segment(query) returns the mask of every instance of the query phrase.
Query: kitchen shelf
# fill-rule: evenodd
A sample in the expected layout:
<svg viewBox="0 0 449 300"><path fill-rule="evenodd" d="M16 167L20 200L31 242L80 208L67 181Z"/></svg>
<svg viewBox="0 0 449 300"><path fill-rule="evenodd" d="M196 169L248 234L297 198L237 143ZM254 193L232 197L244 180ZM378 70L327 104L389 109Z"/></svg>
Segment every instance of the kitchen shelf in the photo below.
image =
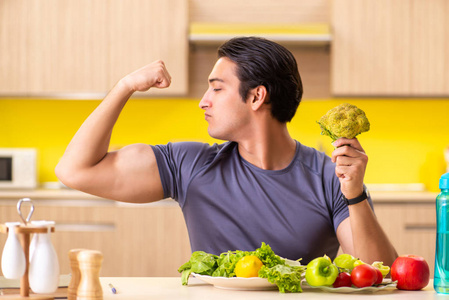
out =
<svg viewBox="0 0 449 300"><path fill-rule="evenodd" d="M218 45L236 36L258 36L266 38L279 43L288 43L306 45L327 45L331 43L332 38L329 24L314 23L300 24L265 24L213 23L190 23L190 29L189 40L191 44L198 45Z"/></svg>

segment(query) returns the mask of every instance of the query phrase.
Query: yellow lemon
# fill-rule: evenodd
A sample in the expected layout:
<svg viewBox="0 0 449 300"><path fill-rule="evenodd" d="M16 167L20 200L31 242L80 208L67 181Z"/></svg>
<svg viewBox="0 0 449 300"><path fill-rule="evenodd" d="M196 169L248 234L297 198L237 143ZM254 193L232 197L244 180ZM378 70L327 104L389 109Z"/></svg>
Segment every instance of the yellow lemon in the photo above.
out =
<svg viewBox="0 0 449 300"><path fill-rule="evenodd" d="M253 255L249 255L241 258L236 264L234 271L237 277L247 277L245 278L254 277L258 277L258 273L263 264L259 258Z"/></svg>

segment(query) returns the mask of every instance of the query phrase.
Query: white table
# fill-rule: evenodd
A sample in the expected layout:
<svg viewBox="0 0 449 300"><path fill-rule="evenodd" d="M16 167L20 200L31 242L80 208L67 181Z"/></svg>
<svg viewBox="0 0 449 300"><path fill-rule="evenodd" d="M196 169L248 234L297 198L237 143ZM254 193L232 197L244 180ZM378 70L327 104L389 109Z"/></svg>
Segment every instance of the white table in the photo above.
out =
<svg viewBox="0 0 449 300"><path fill-rule="evenodd" d="M334 299L358 299L362 298L369 299L402 299L406 300L423 299L449 299L449 295L437 294L433 289L433 282L431 281L427 287L419 291L403 291L395 289L382 290L374 293L356 293L346 294L330 293L315 289L306 288L302 293L297 293L283 294L276 290L266 291L241 291L221 289L204 283L200 280L196 278L189 278L189 286L182 286L180 277L149 277L145 278L139 277L102 277L100 279L103 289L103 294L104 300L123 299L143 299L147 300L156 299L174 299L172 300L189 299L236 300L243 299L247 300L280 299L327 299L331 297ZM108 284L110 283L117 289L117 294L113 294Z"/></svg>

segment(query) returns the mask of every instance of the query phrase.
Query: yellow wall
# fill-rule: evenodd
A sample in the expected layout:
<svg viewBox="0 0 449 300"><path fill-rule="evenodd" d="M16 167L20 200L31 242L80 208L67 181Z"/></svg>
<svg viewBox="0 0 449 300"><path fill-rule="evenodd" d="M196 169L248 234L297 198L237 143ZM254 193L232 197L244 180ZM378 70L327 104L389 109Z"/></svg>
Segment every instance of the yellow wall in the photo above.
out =
<svg viewBox="0 0 449 300"><path fill-rule="evenodd" d="M347 102L357 105L365 111L371 123L371 130L358 136L369 157L368 167L365 182L370 183L424 183L430 191L438 191L438 179L445 170L443 151L449 144L449 99L327 99L325 100L304 100L300 107L296 116L289 126L292 136L304 144L324 149L328 154L332 151L329 137L320 136L320 130L316 122L327 110L343 102ZM53 169L69 141L83 121L99 102L98 100L44 100L22 99L1 99L0 104L0 147L36 147L39 151L39 182L56 181ZM118 147L131 143L140 142L152 144L165 143L170 141L193 140L212 143L216 141L207 135L207 124L196 99L133 99L126 106L115 128L112 140L113 146Z"/></svg>

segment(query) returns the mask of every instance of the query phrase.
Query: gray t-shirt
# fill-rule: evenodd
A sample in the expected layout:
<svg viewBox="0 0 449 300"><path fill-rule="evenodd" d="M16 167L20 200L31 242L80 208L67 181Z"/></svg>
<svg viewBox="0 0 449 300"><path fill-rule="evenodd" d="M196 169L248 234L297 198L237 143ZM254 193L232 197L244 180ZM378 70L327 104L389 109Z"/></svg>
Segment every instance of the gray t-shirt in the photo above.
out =
<svg viewBox="0 0 449 300"><path fill-rule="evenodd" d="M182 209L189 234L192 251L202 250L211 253L218 254L231 250L254 250L264 242L270 245L276 254L289 259L302 259L305 264L314 258L326 254L332 258L336 255L339 245L336 235L336 229L343 220L349 216L348 208L341 198L340 183L335 174L335 166L325 154L297 142L296 154L289 166L281 170L263 170L251 164L240 156L237 143L233 142L212 145L194 142L182 142L152 146L156 157L165 197L170 197L176 200Z"/></svg>

